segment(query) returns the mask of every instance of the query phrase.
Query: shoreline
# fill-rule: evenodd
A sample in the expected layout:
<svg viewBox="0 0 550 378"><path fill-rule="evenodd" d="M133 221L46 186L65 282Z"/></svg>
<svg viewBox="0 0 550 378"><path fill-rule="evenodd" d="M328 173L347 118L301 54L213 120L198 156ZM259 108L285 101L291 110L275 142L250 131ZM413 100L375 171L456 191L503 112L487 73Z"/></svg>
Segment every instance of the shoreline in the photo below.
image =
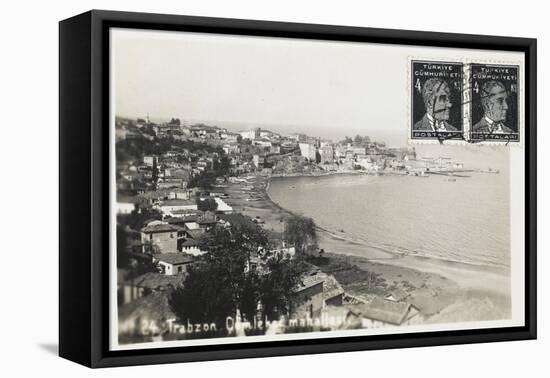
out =
<svg viewBox="0 0 550 378"><path fill-rule="evenodd" d="M370 248L359 242L355 242L323 228L317 226L319 246L326 251L325 256L336 263L354 266L363 271L372 273L379 279L381 284L373 290L365 289L365 282L344 282L344 289L352 295L367 298L374 294L383 296L390 293L394 288L403 289L410 294L410 299L415 306L422 307L425 314L430 316L429 321L449 321L505 319L511 317L510 278L510 269L506 267L486 266L414 255L399 254ZM320 175L254 176L252 184L235 183L226 188L228 192L233 192L228 202L244 214L262 220L265 229L274 232L282 231L281 225L284 218L295 214L271 199L268 192L271 178L327 176L337 174L350 174L346 172L332 172ZM240 188L245 185L252 185L253 189L245 191ZM252 201L246 201L251 196L256 198Z"/></svg>

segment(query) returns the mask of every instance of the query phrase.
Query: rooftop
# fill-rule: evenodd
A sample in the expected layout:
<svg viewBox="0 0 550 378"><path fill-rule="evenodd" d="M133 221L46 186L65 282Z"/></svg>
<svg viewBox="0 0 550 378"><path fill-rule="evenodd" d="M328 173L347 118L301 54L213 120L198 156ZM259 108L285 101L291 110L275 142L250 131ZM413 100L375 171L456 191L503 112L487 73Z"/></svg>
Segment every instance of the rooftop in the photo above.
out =
<svg viewBox="0 0 550 378"><path fill-rule="evenodd" d="M148 199L160 199L168 196L168 195L170 191L168 190L164 190L160 190L150 191L137 195L141 198Z"/></svg>
<svg viewBox="0 0 550 378"><path fill-rule="evenodd" d="M329 275L325 273L319 273L320 278L324 276L323 292L323 296L325 300L344 294L345 292L343 288L333 275Z"/></svg>
<svg viewBox="0 0 550 378"><path fill-rule="evenodd" d="M170 199L172 200L167 200L162 202L161 206L185 206L196 205L195 201L190 200L176 199Z"/></svg>
<svg viewBox="0 0 550 378"><path fill-rule="evenodd" d="M204 231L201 229L193 229L191 230L186 230L187 234L189 234L190 237L194 239L198 239L200 237L204 234Z"/></svg>
<svg viewBox="0 0 550 378"><path fill-rule="evenodd" d="M163 223L161 224L157 224L149 225L141 229L141 232L148 233L154 233L173 232L182 231L183 229L184 228L175 225Z"/></svg>
<svg viewBox="0 0 550 378"><path fill-rule="evenodd" d="M213 213L209 212L205 212L205 213L197 218L196 221L199 224L212 224L217 222L216 216Z"/></svg>
<svg viewBox="0 0 550 378"><path fill-rule="evenodd" d="M324 278L316 272L310 272L312 273L307 273L301 276L301 282L294 288L293 292L298 292L317 285L319 284L323 284L324 280Z"/></svg>
<svg viewBox="0 0 550 378"><path fill-rule="evenodd" d="M137 196L131 196L120 193L117 193L117 203L130 203L134 204L139 203L139 197Z"/></svg>
<svg viewBox="0 0 550 378"><path fill-rule="evenodd" d="M152 290L156 290L168 288L175 288L180 286L183 282L183 277L180 275L165 275L160 273L148 272L129 281L126 283L130 283L135 286L140 287L147 288Z"/></svg>
<svg viewBox="0 0 550 378"><path fill-rule="evenodd" d="M255 226L255 224L251 218L247 216L237 213L233 214L222 214L218 215L218 218L228 223L232 226L240 227L248 225L249 226Z"/></svg>
<svg viewBox="0 0 550 378"><path fill-rule="evenodd" d="M401 289L398 288L394 290L391 293L386 296L386 299L392 300L390 299L393 298L393 300L398 302L401 301L409 296L409 294L405 291Z"/></svg>
<svg viewBox="0 0 550 378"><path fill-rule="evenodd" d="M185 253L163 253L159 254L153 255L154 259L174 265L176 265L190 263L194 260L192 256Z"/></svg>
<svg viewBox="0 0 550 378"><path fill-rule="evenodd" d="M176 217L191 217L193 216L198 217L197 210L195 209L184 209L178 210L180 209L176 210L172 210L171 213Z"/></svg>
<svg viewBox="0 0 550 378"><path fill-rule="evenodd" d="M171 308L168 297L164 293L154 292L150 294L119 307L118 314L119 322L130 321L134 321L139 318L154 320L162 320L176 317Z"/></svg>
<svg viewBox="0 0 550 378"><path fill-rule="evenodd" d="M187 214L183 216L178 216L166 218L165 221L171 224L182 224L187 223L196 222L199 217L199 215L195 214Z"/></svg>
<svg viewBox="0 0 550 378"><path fill-rule="evenodd" d="M193 239L188 239L182 243L182 246L187 247L199 246L199 242L197 240Z"/></svg>
<svg viewBox="0 0 550 378"><path fill-rule="evenodd" d="M400 325L406 317L410 309L411 305L409 303L389 301L376 296L369 304L358 305L358 312L364 317L396 325Z"/></svg>

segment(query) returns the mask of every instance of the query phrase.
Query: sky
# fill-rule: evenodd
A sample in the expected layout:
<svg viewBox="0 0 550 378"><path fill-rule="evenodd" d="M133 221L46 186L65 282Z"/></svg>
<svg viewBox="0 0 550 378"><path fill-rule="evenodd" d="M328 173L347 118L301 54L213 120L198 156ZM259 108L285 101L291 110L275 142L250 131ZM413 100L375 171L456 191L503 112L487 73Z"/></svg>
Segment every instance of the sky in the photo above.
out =
<svg viewBox="0 0 550 378"><path fill-rule="evenodd" d="M194 33L113 29L111 33L112 69L112 89L114 93L114 111L116 115L130 117L145 117L148 113L153 120L176 117L189 122L209 122L236 131L257 127L267 128L284 134L298 132L339 142L345 136L368 135L373 139L386 142L391 146L406 145L409 125L409 57L453 58L486 54L481 51L328 41L323 41ZM491 58L510 57L504 53L491 52Z"/></svg>

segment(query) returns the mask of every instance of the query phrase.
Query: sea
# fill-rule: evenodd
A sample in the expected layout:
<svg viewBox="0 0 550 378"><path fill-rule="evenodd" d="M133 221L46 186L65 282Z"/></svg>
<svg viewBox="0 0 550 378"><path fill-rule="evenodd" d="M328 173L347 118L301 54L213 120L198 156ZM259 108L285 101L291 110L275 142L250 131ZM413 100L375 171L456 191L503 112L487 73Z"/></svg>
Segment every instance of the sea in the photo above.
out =
<svg viewBox="0 0 550 378"><path fill-rule="evenodd" d="M484 266L510 267L510 183L507 169L503 169L498 173L468 172L466 177L451 177L436 175L422 177L387 175L340 175L272 178L268 191L272 200L289 211L313 218L320 231L363 247L366 255L373 251L399 255L413 255Z"/></svg>

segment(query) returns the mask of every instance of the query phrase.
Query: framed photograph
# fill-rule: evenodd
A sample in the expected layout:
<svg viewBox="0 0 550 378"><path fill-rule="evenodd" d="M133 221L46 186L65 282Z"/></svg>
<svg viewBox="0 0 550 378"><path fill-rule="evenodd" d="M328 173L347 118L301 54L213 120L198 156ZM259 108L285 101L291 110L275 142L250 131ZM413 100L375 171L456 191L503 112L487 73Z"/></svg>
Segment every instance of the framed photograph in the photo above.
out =
<svg viewBox="0 0 550 378"><path fill-rule="evenodd" d="M145 364L531 339L536 338L536 39L102 11L93 11L60 22L60 356L91 367Z"/></svg>

